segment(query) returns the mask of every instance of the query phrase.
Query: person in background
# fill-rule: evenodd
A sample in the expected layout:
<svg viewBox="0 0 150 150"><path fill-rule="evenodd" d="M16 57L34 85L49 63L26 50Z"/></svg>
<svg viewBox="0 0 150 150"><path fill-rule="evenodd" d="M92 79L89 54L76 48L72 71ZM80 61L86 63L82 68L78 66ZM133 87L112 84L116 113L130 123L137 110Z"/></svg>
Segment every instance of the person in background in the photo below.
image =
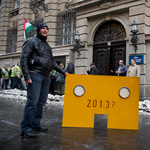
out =
<svg viewBox="0 0 150 150"><path fill-rule="evenodd" d="M10 70L10 75L9 73L10 76L11 82L10 86L12 90L14 79L15 76L14 71L14 67L16 65L13 65L13 66Z"/></svg>
<svg viewBox="0 0 150 150"><path fill-rule="evenodd" d="M89 70L86 70L89 75L98 75L98 70L94 63L92 63L91 62L90 67L91 68L89 72Z"/></svg>
<svg viewBox="0 0 150 150"><path fill-rule="evenodd" d="M8 86L9 80L9 71L10 71L6 65L2 70L1 73L2 71L2 81L3 79L2 84L2 90L4 90L4 85L5 87L6 91Z"/></svg>
<svg viewBox="0 0 150 150"><path fill-rule="evenodd" d="M67 60L67 64L68 64L66 69L66 73L67 72L70 74L74 74L74 64L69 60Z"/></svg>
<svg viewBox="0 0 150 150"><path fill-rule="evenodd" d="M50 94L55 95L56 93L55 92L57 89L57 85L56 81L57 77L57 72L58 71L54 70L52 72L51 70L50 77L51 81L50 85L50 89L49 90Z"/></svg>
<svg viewBox="0 0 150 150"><path fill-rule="evenodd" d="M120 60L119 62L119 66L117 71L116 72L117 75L120 76L126 76L127 72L127 69L126 64L125 66L123 60Z"/></svg>
<svg viewBox="0 0 150 150"><path fill-rule="evenodd" d="M2 69L0 67L0 91L1 89L1 83L2 73Z"/></svg>
<svg viewBox="0 0 150 150"><path fill-rule="evenodd" d="M134 59L131 60L131 65L128 69L127 74L128 77L140 77L140 68L137 64L136 66L136 60Z"/></svg>
<svg viewBox="0 0 150 150"><path fill-rule="evenodd" d="M60 95L64 95L65 83L65 77L61 74L57 72L57 79L56 79L58 90L58 94ZM65 70L63 63L60 63L60 67L64 70Z"/></svg>
<svg viewBox="0 0 150 150"><path fill-rule="evenodd" d="M22 82L21 77L22 77L22 73L20 67L20 62L18 62L16 66L14 66L12 73L12 77L14 77L13 86L12 84L12 89L17 88L17 87L18 82L22 90L26 90L25 89Z"/></svg>

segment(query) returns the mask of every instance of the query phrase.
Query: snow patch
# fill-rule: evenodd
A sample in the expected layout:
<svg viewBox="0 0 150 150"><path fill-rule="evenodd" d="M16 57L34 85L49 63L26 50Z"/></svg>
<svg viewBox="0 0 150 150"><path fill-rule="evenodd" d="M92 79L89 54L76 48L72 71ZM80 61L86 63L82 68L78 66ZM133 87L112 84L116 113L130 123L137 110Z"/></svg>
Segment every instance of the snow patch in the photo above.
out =
<svg viewBox="0 0 150 150"><path fill-rule="evenodd" d="M139 114L144 115L150 115L150 100L143 100L145 101L140 101L139 104Z"/></svg>
<svg viewBox="0 0 150 150"><path fill-rule="evenodd" d="M7 99L11 99L11 100L15 99L16 100L20 100L15 102L20 102L21 104L25 104L25 103L27 100L27 91L23 90L25 91L23 91L16 89L11 89L9 90L4 90L0 91L0 98ZM48 98L46 103L44 107L48 108L49 107L57 106L59 107L63 107L64 101L64 94L63 96L55 95L56 96L49 94L48 93Z"/></svg>

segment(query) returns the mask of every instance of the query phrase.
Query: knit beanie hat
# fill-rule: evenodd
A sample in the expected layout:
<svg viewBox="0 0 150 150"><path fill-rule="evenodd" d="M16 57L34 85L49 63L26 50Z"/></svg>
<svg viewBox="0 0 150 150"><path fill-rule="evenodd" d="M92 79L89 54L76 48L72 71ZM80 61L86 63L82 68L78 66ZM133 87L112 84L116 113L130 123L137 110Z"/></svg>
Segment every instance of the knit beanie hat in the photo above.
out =
<svg viewBox="0 0 150 150"><path fill-rule="evenodd" d="M44 23L38 23L37 25L36 23L37 33L39 32L41 28L46 27L47 27L48 30L48 26Z"/></svg>

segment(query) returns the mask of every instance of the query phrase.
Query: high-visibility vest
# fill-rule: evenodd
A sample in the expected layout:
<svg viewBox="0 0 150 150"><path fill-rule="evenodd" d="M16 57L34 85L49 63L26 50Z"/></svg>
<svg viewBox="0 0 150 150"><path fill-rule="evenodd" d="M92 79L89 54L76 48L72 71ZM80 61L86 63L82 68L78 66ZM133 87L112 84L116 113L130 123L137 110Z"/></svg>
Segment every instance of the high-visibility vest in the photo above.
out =
<svg viewBox="0 0 150 150"><path fill-rule="evenodd" d="M9 68L8 70L2 69L3 75L2 73L2 78L9 78Z"/></svg>
<svg viewBox="0 0 150 150"><path fill-rule="evenodd" d="M11 77L15 77L14 70L14 66L11 70Z"/></svg>
<svg viewBox="0 0 150 150"><path fill-rule="evenodd" d="M55 69L52 75L54 76L56 72Z"/></svg>
<svg viewBox="0 0 150 150"><path fill-rule="evenodd" d="M15 67L17 68L17 73L19 77L20 75L20 67L16 65Z"/></svg>

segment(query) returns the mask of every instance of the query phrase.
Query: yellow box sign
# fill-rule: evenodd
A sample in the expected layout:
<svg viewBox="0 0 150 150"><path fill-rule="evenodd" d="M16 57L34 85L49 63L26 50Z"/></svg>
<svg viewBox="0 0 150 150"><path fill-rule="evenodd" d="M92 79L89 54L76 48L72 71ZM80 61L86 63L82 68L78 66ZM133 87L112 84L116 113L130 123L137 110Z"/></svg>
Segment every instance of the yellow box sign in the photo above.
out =
<svg viewBox="0 0 150 150"><path fill-rule="evenodd" d="M94 114L107 114L108 116L107 124L107 128L112 129L121 129L138 130L138 120L139 116L138 112L139 108L139 83L140 79L136 77L129 77L107 76L103 76L83 75L68 75L66 78L65 92L64 105L63 116L63 120L62 127L81 127L94 128Z"/></svg>

